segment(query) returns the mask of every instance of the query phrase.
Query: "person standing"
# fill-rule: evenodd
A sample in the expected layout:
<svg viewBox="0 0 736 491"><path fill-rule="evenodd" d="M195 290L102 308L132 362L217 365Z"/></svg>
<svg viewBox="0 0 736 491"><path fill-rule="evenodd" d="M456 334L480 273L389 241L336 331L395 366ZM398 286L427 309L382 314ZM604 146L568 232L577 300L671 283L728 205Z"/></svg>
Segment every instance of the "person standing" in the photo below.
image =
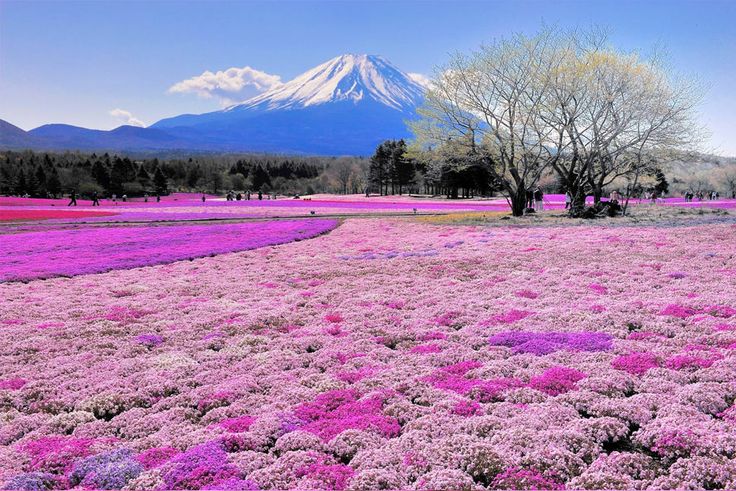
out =
<svg viewBox="0 0 736 491"><path fill-rule="evenodd" d="M258 192L258 200L262 200L263 198L262 192L260 189Z"/></svg>
<svg viewBox="0 0 736 491"><path fill-rule="evenodd" d="M76 192L73 188L70 194L70 201L68 205L69 206L77 206L76 193Z"/></svg>
<svg viewBox="0 0 736 491"><path fill-rule="evenodd" d="M99 194L95 191L92 195L92 206L100 206L98 195Z"/></svg>
<svg viewBox="0 0 736 491"><path fill-rule="evenodd" d="M540 186L536 186L536 187L533 194L535 203L535 210L538 211L544 211L544 196L542 190L538 187Z"/></svg>
<svg viewBox="0 0 736 491"><path fill-rule="evenodd" d="M204 204L206 200L206 197L204 193L203 193L201 197L201 200Z"/></svg>
<svg viewBox="0 0 736 491"><path fill-rule="evenodd" d="M571 208L572 200L572 196L569 190L565 192L565 208L566 210Z"/></svg>

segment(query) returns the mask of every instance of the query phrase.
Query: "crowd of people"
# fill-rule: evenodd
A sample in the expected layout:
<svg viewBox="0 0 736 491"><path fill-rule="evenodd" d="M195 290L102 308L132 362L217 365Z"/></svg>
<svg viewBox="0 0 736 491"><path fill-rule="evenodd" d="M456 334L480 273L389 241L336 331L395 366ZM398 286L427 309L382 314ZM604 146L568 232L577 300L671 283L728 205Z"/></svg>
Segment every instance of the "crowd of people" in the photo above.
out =
<svg viewBox="0 0 736 491"><path fill-rule="evenodd" d="M67 206L77 206L77 200L78 196L76 190L72 189L69 195L70 200ZM100 197L98 192L94 191L90 196L92 202L91 206L100 206ZM109 199L113 204L118 205L118 198L117 194L111 194ZM123 202L127 202L128 198L127 194L123 194L119 199ZM149 202L149 196L146 192L143 197L145 202ZM161 198L159 194L155 194L156 202L160 202ZM28 196L22 196L25 197L30 197Z"/></svg>
<svg viewBox="0 0 736 491"><path fill-rule="evenodd" d="M251 200L251 191L249 190L244 193L236 192L232 190L226 194L226 201L232 201ZM257 193L257 200L264 200L264 195L260 189ZM267 200L276 200L277 198L276 194L272 194L268 195L265 195Z"/></svg>
<svg viewBox="0 0 736 491"><path fill-rule="evenodd" d="M527 212L533 211L538 212L544 211L544 206L545 202L544 197L544 193L538 185L534 187L526 190L527 208Z"/></svg>
<svg viewBox="0 0 736 491"><path fill-rule="evenodd" d="M538 185L526 190L527 208L527 213L544 211L546 199L542 190ZM707 198L709 200L720 200L720 193L714 190L707 193L701 192L686 191L683 196L686 202L691 202L695 199L702 201ZM640 203L644 200L657 204L658 200L662 198L655 190L649 190L642 193L635 193L632 197ZM243 193L230 190L225 197L227 201L252 200L251 190ZM623 197L616 189L609 194L608 203L613 203L617 205L622 201ZM565 191L565 209L572 209L573 198L570 192ZM257 199L276 200L278 196L274 194L264 195L260 189L257 193ZM70 199L68 206L77 206L77 195L76 190L72 189L69 195ZM91 194L92 206L100 206L100 198L97 192ZM115 205L118 201L117 194L111 194L110 199ZM120 197L122 202L127 202L128 196L124 194ZM161 196L156 193L155 198L157 203L161 201ZM149 194L144 194L144 203L149 201ZM201 197L202 202L207 201L204 192ZM294 199L300 199L299 195L295 195Z"/></svg>
<svg viewBox="0 0 736 491"><path fill-rule="evenodd" d="M696 192L688 191L684 194L685 202L692 202L694 198L699 201L703 201L706 196L710 200L716 200L720 198L720 193L714 190L707 193L700 191Z"/></svg>

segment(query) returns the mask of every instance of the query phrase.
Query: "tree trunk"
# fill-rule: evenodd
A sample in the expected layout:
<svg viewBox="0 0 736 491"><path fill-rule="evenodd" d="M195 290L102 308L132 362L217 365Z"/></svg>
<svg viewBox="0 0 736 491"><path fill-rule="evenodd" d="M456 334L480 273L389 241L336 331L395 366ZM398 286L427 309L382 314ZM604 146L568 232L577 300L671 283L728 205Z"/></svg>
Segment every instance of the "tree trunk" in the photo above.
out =
<svg viewBox="0 0 736 491"><path fill-rule="evenodd" d="M600 187L596 186L593 190L594 204L598 204L601 200L603 193L602 189Z"/></svg>
<svg viewBox="0 0 736 491"><path fill-rule="evenodd" d="M526 189L522 186L520 186L515 193L510 193L510 197L512 212L512 216L523 216L525 210L527 206L527 200Z"/></svg>

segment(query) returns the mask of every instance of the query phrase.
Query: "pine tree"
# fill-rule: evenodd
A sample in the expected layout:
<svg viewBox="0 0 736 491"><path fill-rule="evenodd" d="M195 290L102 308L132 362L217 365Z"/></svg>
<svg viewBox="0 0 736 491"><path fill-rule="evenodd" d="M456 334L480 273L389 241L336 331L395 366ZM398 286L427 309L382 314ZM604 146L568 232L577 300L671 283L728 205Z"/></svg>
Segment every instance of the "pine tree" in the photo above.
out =
<svg viewBox="0 0 736 491"><path fill-rule="evenodd" d="M156 194L161 195L168 193L168 181L161 168L157 166L154 173L154 183Z"/></svg>
<svg viewBox="0 0 736 491"><path fill-rule="evenodd" d="M260 165L256 165L252 172L253 176L252 177L253 189L258 190L260 189L265 185L271 186L271 180L269 175L267 171Z"/></svg>
<svg viewBox="0 0 736 491"><path fill-rule="evenodd" d="M100 186L106 190L110 189L110 173L107 167L103 163L102 161L96 160L92 166L91 173L94 179Z"/></svg>
<svg viewBox="0 0 736 491"><path fill-rule="evenodd" d="M61 184L59 176L56 167L51 167L51 172L47 175L46 186L47 192L53 197L55 197L61 193Z"/></svg>
<svg viewBox="0 0 736 491"><path fill-rule="evenodd" d="M14 194L21 196L26 194L28 190L27 186L27 182L25 174L22 168L18 170L18 174L16 177L14 188Z"/></svg>
<svg viewBox="0 0 736 491"><path fill-rule="evenodd" d="M392 167L393 173L392 180L397 184L399 195L401 195L404 187L414 183L415 171L414 162L406 157L406 142L402 139L395 143L391 156Z"/></svg>
<svg viewBox="0 0 736 491"><path fill-rule="evenodd" d="M47 182L46 173L43 168L42 165L38 165L36 169L35 176L35 193L41 196L46 196L47 192Z"/></svg>
<svg viewBox="0 0 736 491"><path fill-rule="evenodd" d="M378 188L379 194L383 195L383 185L388 181L389 162L391 158L390 141L387 141L380 144L377 148L373 157L371 157L369 171L369 179L372 189Z"/></svg>
<svg viewBox="0 0 736 491"><path fill-rule="evenodd" d="M136 180L140 183L144 190L146 190L150 187L151 181L150 175L146 170L143 165L140 165L137 172Z"/></svg>
<svg viewBox="0 0 736 491"><path fill-rule="evenodd" d="M198 164L194 166L191 166L187 174L186 180L187 184L190 189L195 189L198 183L202 176L202 171Z"/></svg>
<svg viewBox="0 0 736 491"><path fill-rule="evenodd" d="M128 170L127 165L123 160L116 156L113 160L112 168L110 172L110 177L109 190L111 194L122 195L124 191L123 184L128 181Z"/></svg>

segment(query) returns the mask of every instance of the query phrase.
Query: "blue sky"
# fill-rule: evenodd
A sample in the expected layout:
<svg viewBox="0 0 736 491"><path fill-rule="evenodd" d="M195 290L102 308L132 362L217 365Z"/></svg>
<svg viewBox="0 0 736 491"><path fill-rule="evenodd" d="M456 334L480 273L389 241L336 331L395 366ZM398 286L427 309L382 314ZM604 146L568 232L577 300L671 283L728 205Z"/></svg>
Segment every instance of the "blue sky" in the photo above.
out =
<svg viewBox="0 0 736 491"><path fill-rule="evenodd" d="M125 121L147 125L167 116L216 110L228 101L257 92L251 84L236 93L196 90L201 78L180 86L180 91L169 91L173 85L211 71L218 80L217 71L250 66L254 72L231 72L236 80L268 81L277 75L283 82L335 56L346 53L381 54L404 71L428 75L454 51L470 51L485 41L517 31L533 33L544 23L564 27L597 25L611 28L613 44L622 49L648 51L657 46L665 47L676 70L704 81L708 88L700 115L713 134L710 147L722 154L736 155L736 28L736 1L544 1L464 2L298 1L271 2L124 1L46 2L2 0L0 4L0 117L27 130L52 121L110 130Z"/></svg>

